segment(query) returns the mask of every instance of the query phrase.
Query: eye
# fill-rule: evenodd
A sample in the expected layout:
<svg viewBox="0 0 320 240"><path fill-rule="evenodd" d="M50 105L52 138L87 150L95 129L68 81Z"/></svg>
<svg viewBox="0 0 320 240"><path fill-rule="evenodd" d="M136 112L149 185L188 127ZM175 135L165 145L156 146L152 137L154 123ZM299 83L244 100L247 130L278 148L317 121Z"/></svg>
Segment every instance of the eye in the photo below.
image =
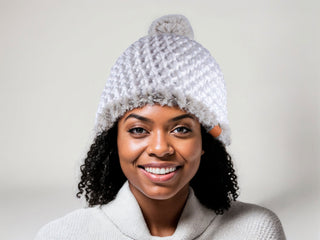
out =
<svg viewBox="0 0 320 240"><path fill-rule="evenodd" d="M176 128L171 132L181 134L186 134L192 131L190 129L186 127L181 126Z"/></svg>
<svg viewBox="0 0 320 240"><path fill-rule="evenodd" d="M143 128L139 127L134 127L136 128L132 128L128 130L128 132L134 135L141 135L149 133Z"/></svg>

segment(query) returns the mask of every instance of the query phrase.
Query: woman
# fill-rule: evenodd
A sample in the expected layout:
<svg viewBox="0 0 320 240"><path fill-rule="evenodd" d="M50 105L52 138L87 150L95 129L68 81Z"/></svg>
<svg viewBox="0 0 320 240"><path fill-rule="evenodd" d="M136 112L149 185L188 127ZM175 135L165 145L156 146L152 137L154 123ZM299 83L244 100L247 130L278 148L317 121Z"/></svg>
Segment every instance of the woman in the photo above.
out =
<svg viewBox="0 0 320 240"><path fill-rule="evenodd" d="M230 145L230 134L227 116L225 83L218 64L206 49L193 40L193 31L187 19L180 15L168 15L154 21L149 30L149 35L140 39L134 43L121 55L112 69L101 98L96 118L94 141L81 168L81 178L78 196L84 195L88 203L88 208L77 210L58 220L51 222L40 230L36 239L167 239L285 239L281 223L274 213L261 207L236 201L238 186L231 159L224 146Z"/></svg>

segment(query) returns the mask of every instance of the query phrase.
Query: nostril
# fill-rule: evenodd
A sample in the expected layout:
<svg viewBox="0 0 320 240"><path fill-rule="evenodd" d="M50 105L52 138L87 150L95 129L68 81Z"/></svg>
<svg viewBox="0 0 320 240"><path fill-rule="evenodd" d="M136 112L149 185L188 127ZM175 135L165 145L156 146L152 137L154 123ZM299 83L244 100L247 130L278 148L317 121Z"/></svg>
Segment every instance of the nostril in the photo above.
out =
<svg viewBox="0 0 320 240"><path fill-rule="evenodd" d="M159 153L149 153L150 158L151 157L155 157L161 159L167 159L169 157L173 156L173 153L167 152L162 152L161 154Z"/></svg>
<svg viewBox="0 0 320 240"><path fill-rule="evenodd" d="M147 153L152 156L163 157L168 156L174 154L174 152L175 152L173 147L169 146L162 146L164 147L159 148L161 147L156 148L158 147L153 148L151 147L148 148Z"/></svg>

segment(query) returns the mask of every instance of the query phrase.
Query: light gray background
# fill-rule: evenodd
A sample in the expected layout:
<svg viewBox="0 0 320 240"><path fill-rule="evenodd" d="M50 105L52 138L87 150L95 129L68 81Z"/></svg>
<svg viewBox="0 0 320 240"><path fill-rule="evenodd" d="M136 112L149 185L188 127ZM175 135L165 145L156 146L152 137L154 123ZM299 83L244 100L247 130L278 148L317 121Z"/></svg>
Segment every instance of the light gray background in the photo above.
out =
<svg viewBox="0 0 320 240"><path fill-rule="evenodd" d="M229 116L233 142L229 149L234 159L241 188L240 200L259 204L274 210L282 221L288 239L320 239L319 172L320 103L319 44L319 1L246 0L242 1L185 0L81 1L16 0L6 1L0 2L0 111L0 162L0 238L10 240L17 239L33 239L36 231L44 224L82 205L75 199L77 167L89 145L98 101L111 67L121 52L137 39L145 35L152 20L165 14L177 13L187 15L194 29L195 39L209 50L221 66L227 83Z"/></svg>

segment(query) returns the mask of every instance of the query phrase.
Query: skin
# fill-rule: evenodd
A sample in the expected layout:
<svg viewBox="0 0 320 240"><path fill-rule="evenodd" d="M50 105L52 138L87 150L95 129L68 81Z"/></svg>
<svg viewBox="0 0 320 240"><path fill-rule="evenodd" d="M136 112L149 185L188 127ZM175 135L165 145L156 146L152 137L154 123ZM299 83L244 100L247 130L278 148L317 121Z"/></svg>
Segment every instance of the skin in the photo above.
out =
<svg viewBox="0 0 320 240"><path fill-rule="evenodd" d="M194 116L176 107L172 107L156 105L147 105L147 106L135 109L126 113L118 122L118 136L117 141L120 163L122 170L129 182L130 189L137 200L139 204L151 234L155 236L169 236L173 234L176 228L188 195L189 189L189 183L196 173L199 167L201 156L203 154L201 138L201 131L200 124ZM146 171L148 167L164 169L176 168L173 172L166 174L153 174Z"/></svg>

